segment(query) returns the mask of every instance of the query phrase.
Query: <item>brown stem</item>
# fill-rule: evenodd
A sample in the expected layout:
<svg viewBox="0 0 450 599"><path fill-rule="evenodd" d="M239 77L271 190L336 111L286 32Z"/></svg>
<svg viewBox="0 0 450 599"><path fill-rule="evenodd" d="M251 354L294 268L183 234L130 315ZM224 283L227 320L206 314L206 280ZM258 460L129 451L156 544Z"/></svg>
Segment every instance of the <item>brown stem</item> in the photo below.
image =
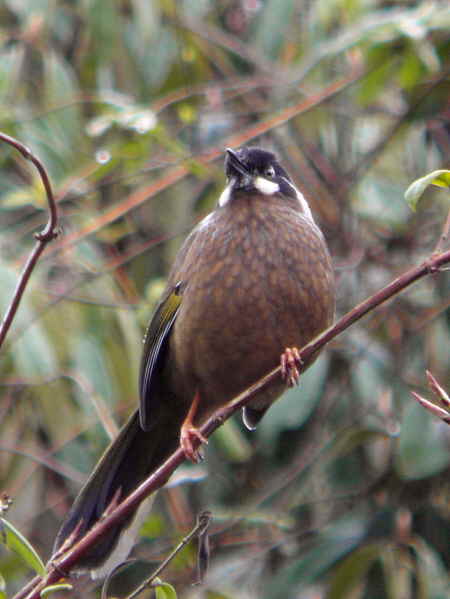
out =
<svg viewBox="0 0 450 599"><path fill-rule="evenodd" d="M26 263L14 292L12 300L0 325L0 347L2 346L20 304L24 292L36 263L43 252L47 244L57 236L57 226L58 220L57 209L49 178L45 168L40 160L23 144L17 140L1 132L0 133L0 139L12 146L17 150L28 160L32 162L38 171L46 192L49 209L49 218L47 224L41 232L34 234L37 242Z"/></svg>
<svg viewBox="0 0 450 599"><path fill-rule="evenodd" d="M64 554L50 561L47 578L40 580L30 591L30 584L16 595L14 599L39 599L40 593L45 586L55 583L60 578L62 572L68 573L87 550L104 534L113 526L123 520L133 512L146 497L165 484L171 474L186 459L183 450L179 448L132 493L113 509ZM418 280L429 274L436 273L444 265L450 263L450 250L438 255L433 255L419 266L411 269L358 305L345 315L337 322L305 346L299 351L304 364L326 344L366 314ZM254 395L279 376L282 369L278 366L265 376L214 413L199 429L203 436L208 437L225 421L241 408L250 402Z"/></svg>

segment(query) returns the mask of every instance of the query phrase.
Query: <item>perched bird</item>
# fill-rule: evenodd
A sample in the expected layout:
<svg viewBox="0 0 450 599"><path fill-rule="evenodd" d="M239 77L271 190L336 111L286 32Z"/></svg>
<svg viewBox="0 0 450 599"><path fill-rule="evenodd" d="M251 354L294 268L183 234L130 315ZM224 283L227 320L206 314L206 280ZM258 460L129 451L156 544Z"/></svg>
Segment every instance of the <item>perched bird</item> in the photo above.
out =
<svg viewBox="0 0 450 599"><path fill-rule="evenodd" d="M225 165L227 184L214 211L200 222L181 247L168 277L167 285L147 330L140 372L140 405L106 451L75 501L57 536L55 550L72 534L80 536L99 520L112 499L128 495L181 444L187 457L197 461L196 438L204 441L197 429L211 413L255 382L281 362L283 376L257 395L243 411L245 426L253 430L273 402L291 385L298 381L299 349L332 323L335 306L335 288L332 264L323 235L315 223L307 202L273 153L257 148L245 148L235 151L227 148ZM78 565L102 575L125 557L135 539L121 534L127 527L136 528L139 518L131 519L107 532Z"/></svg>

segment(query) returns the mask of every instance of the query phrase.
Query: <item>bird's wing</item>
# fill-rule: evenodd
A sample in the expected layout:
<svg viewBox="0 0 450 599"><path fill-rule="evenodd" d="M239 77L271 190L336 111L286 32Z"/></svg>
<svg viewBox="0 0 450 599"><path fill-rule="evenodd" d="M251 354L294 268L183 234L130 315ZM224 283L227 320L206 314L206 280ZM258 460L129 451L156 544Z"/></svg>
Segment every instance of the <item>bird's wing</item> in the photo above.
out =
<svg viewBox="0 0 450 599"><path fill-rule="evenodd" d="M164 352L172 326L173 326L181 304L183 284L180 282L170 288L160 301L147 329L144 342L144 348L142 357L139 381L140 403L140 421L141 427L145 430L149 429L151 422L151 413L152 396L154 393L163 361Z"/></svg>

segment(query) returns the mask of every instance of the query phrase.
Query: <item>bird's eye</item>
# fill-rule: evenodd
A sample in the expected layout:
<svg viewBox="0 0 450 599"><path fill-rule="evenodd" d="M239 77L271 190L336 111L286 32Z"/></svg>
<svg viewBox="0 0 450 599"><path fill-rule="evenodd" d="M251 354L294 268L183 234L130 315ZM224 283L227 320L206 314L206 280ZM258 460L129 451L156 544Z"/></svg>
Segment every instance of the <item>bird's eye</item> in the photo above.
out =
<svg viewBox="0 0 450 599"><path fill-rule="evenodd" d="M265 176L269 178L273 178L275 175L275 171L273 167L274 166L271 166L267 167L264 173Z"/></svg>

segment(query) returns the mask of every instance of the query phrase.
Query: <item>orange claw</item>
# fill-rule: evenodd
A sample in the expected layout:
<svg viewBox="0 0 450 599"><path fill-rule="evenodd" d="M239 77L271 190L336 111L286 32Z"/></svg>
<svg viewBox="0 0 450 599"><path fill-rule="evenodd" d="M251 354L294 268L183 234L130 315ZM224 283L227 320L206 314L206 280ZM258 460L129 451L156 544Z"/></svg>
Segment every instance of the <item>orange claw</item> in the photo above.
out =
<svg viewBox="0 0 450 599"><path fill-rule="evenodd" d="M292 387L298 385L300 378L300 374L298 369L302 364L301 356L297 347L293 347L291 348L286 348L280 358L281 372L281 377L285 380L288 387Z"/></svg>
<svg viewBox="0 0 450 599"><path fill-rule="evenodd" d="M180 444L182 448L187 459L197 464L203 457L200 451L199 447L194 448L194 442L207 444L208 443L207 439L203 436L197 428L193 427L186 426L183 424L180 435Z"/></svg>
<svg viewBox="0 0 450 599"><path fill-rule="evenodd" d="M184 452L186 458L195 463L197 463L203 458L198 447L194 447L194 444L199 445L208 443L207 439L202 435L198 429L193 423L194 418L197 411L200 399L200 393L197 391L188 413L182 425L180 433L180 445Z"/></svg>

